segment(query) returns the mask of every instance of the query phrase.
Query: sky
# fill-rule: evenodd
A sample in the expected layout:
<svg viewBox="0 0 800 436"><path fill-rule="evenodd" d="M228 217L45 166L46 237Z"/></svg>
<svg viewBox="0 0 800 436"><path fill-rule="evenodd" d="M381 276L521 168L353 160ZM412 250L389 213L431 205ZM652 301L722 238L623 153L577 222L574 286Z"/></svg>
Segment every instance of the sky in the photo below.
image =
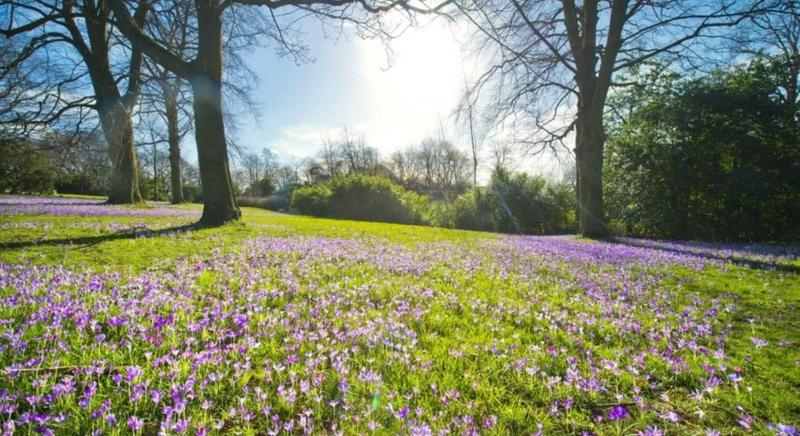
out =
<svg viewBox="0 0 800 436"><path fill-rule="evenodd" d="M238 143L254 152L269 148L285 161L293 161L315 155L325 137L335 138L343 128L365 135L367 144L378 149L382 156L388 156L393 151L417 144L427 137L440 135L443 129L446 137L466 152L470 148L465 128L456 122L454 110L464 90L466 80L475 76L480 69L464 47L468 35L465 29L452 26L440 18L420 23L389 43L391 54L387 54L386 46L380 40L363 40L353 36L333 40L324 37L318 27L307 25L303 28L314 61L297 66L292 60L278 57L272 48L258 48L247 54L250 67L260 80L253 99L260 105L260 117L244 116L239 117ZM522 164L518 169L557 177L561 170L551 159L541 158ZM484 144L483 159L488 174L489 144Z"/></svg>

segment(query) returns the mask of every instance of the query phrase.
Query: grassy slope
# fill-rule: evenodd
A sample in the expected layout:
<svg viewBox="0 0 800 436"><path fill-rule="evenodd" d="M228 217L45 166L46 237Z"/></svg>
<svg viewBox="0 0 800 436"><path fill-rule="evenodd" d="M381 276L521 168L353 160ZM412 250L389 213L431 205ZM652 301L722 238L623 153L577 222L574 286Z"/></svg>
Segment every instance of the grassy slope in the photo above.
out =
<svg viewBox="0 0 800 436"><path fill-rule="evenodd" d="M244 221L217 228L199 230L152 238L113 238L120 230L105 227L115 224L132 227L139 223L160 228L179 227L193 222L192 218L169 217L86 217L34 215L0 216L0 226L7 226L0 231L0 245L11 243L26 243L25 247L0 250L0 261L15 263L29 261L37 264L58 263L70 266L83 266L91 268L118 268L128 271L140 271L160 262L173 260L183 256L200 254L216 248L223 250L234 249L245 239L260 236L305 236L340 237L375 236L393 242L409 244L422 242L496 237L487 233L432 228L428 227L327 219L281 214L254 208L243 208ZM64 240L63 244L37 244L45 240ZM200 210L201 205L185 205L180 208ZM36 228L26 228L23 223L34 223ZM40 227L49 223L47 230L43 232ZM78 243L67 242L85 238Z"/></svg>
<svg viewBox="0 0 800 436"><path fill-rule="evenodd" d="M205 229L173 235L134 239L124 238L106 238L118 231L105 227L112 224L133 225L141 223L170 227L192 222L189 218L64 217L46 216L0 216L0 244L41 241L45 240L86 238L83 244L34 244L0 251L0 262L56 263L74 267L135 271L158 266L163 262L186 256L234 249L245 239L257 236L325 236L338 237L373 236L404 244L431 241L495 238L490 234L410 226L320 219L279 214L256 209L244 208L244 221L215 229ZM714 412L735 420L739 413L734 407L739 403L748 411L759 411L760 418L774 422L799 423L800 415L800 355L797 350L800 343L800 280L796 273L750 269L746 267L730 266L726 271L709 270L701 272L677 270L672 286L688 291L715 294L731 293L737 296L739 308L735 318L730 355L754 376L740 391L717 398ZM465 338L478 342L490 343L490 337L475 330L474 323L456 318L442 321L439 349L446 354L445 344L455 346ZM751 340L752 336L768 339L770 343L791 342L792 346L770 347L755 352ZM486 395L501 398L513 393L503 391L504 386L484 387L497 391ZM484 368L452 368L453 373L474 372L478 377ZM27 229L24 223L51 223L45 232L39 226ZM492 298L492 292L506 292L501 289L484 289L486 298ZM448 336L455 328L467 334L459 337ZM523 422L530 417L520 416L515 419ZM444 354L434 360L448 361ZM516 413L509 404L508 415Z"/></svg>

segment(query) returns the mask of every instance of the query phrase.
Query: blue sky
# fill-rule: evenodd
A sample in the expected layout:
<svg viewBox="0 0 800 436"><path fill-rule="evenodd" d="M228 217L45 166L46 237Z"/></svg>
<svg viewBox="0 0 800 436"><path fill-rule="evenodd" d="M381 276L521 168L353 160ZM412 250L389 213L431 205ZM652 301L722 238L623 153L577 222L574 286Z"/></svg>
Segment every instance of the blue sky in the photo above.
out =
<svg viewBox="0 0 800 436"><path fill-rule="evenodd" d="M239 117L238 143L254 152L270 147L283 160L289 162L315 155L320 148L323 138L336 136L344 127L365 135L368 144L385 156L396 150L417 144L426 137L439 135L443 127L447 137L466 152L470 148L464 127L457 125L453 112L464 89L465 80L476 75L479 70L475 60L463 48L467 33L440 20L433 20L408 30L389 44L393 55L387 55L386 47L380 41L346 37L335 40L325 38L319 28L310 25L305 28L313 62L298 66L292 60L279 58L271 48L257 48L247 55L250 66L260 80L254 99L261 107L259 119L246 116ZM535 160L516 160L515 169L559 177L561 170L552 159L546 157ZM483 144L484 173L488 174L491 164L489 144Z"/></svg>
<svg viewBox="0 0 800 436"><path fill-rule="evenodd" d="M260 82L254 99L261 105L261 115L257 121L245 116L240 120L239 143L255 151L267 147L286 157L302 158L315 153L323 137L333 135L344 127L365 134L370 145L377 148L384 154L420 141L426 136L438 134L441 118L448 134L457 135L451 114L460 95L459 81L463 82L460 43L445 24L434 23L417 29L411 29L392 42L391 66L383 44L379 41L354 38L332 40L324 38L318 29L309 28L308 41L314 62L297 66L291 59L281 59L269 48L254 49L249 61Z"/></svg>

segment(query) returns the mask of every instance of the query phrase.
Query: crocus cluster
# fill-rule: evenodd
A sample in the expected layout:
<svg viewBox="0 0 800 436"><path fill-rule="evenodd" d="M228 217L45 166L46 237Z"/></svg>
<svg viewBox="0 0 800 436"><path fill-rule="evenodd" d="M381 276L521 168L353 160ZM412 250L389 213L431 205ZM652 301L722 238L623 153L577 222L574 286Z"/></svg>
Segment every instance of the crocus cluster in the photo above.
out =
<svg viewBox="0 0 800 436"><path fill-rule="evenodd" d="M470 241L399 244L376 238L268 237L249 239L236 250L196 253L156 269L136 273L0 263L0 422L6 434L39 432L45 434L227 434L565 434L626 432L653 435L703 431L797 433L792 423L763 422L746 409L720 414L713 406L718 395L742 392L752 375L728 355L738 301L732 296L692 292L682 286L687 279L670 271L726 267L724 259L630 244L586 242L566 237L503 237ZM753 340L753 353L768 352L773 343Z"/></svg>
<svg viewBox="0 0 800 436"><path fill-rule="evenodd" d="M166 217L170 216L183 217L199 217L199 211L171 207L163 203L153 203L146 206L133 206L109 205L101 200L71 198L22 196L0 195L0 215L44 215L67 216L119 216L142 217Z"/></svg>

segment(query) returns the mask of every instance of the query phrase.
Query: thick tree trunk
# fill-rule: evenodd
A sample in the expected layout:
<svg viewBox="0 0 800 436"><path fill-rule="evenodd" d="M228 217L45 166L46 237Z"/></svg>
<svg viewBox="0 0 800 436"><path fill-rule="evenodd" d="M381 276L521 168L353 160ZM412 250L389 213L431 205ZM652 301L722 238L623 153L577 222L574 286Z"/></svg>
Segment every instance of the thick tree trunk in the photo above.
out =
<svg viewBox="0 0 800 436"><path fill-rule="evenodd" d="M577 123L576 151L578 214L579 231L583 236L592 237L605 237L607 233L603 211L603 198L602 179L603 153L605 136L602 121L602 114L583 114L579 113Z"/></svg>
<svg viewBox="0 0 800 436"><path fill-rule="evenodd" d="M222 65L221 17L215 7L202 2L198 4L198 23L199 37L198 54L193 74L190 80L194 99L193 104L200 176L203 188L204 206L200 224L208 226L217 226L240 218L241 213L235 201L229 166L227 146L224 129L221 93Z"/></svg>
<svg viewBox="0 0 800 436"><path fill-rule="evenodd" d="M185 201L182 193L183 189L181 175L181 165L180 142L178 123L178 113L176 97L173 90L164 89L165 109L168 131L169 154L171 186L171 201L174 205ZM171 86L167 84L163 86Z"/></svg>
<svg viewBox="0 0 800 436"><path fill-rule="evenodd" d="M98 98L98 109L100 113L101 125L106 140L108 144L112 167L108 203L115 204L128 204L142 201L138 183L138 169L134 144L134 137L131 116L125 108L120 99L111 98L101 102L102 98Z"/></svg>
<svg viewBox="0 0 800 436"><path fill-rule="evenodd" d="M136 157L131 110L133 103L125 101L120 92L110 66L110 51L107 27L107 15L102 13L89 20L85 20L87 34L91 50L79 41L73 42L80 50L89 72L96 100L96 109L99 115L101 126L108 146L112 167L108 202L114 204L128 204L142 201L138 183L138 168ZM132 97L138 93L138 78L140 57L132 54L129 76L129 90L132 94L125 97ZM70 18L67 26L73 26L73 31L78 32ZM88 2L82 5L90 10ZM144 19L143 13L139 18Z"/></svg>

